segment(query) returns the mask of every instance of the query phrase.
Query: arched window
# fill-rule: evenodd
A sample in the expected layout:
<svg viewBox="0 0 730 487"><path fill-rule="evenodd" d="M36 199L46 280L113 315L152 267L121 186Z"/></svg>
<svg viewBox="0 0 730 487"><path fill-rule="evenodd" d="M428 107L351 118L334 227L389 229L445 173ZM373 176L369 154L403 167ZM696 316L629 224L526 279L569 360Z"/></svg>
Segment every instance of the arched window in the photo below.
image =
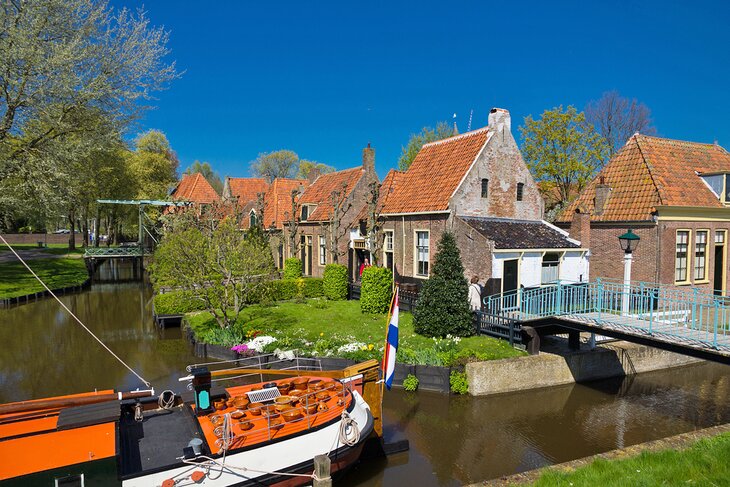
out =
<svg viewBox="0 0 730 487"><path fill-rule="evenodd" d="M256 226L257 224L257 218L255 212L255 211L252 210L250 213L250 227L252 228Z"/></svg>

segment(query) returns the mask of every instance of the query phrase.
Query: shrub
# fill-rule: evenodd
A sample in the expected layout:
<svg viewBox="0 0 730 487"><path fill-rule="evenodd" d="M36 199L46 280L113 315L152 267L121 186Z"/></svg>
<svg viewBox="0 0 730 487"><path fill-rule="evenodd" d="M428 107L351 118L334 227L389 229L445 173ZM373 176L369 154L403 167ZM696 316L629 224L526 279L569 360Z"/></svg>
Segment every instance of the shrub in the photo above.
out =
<svg viewBox="0 0 730 487"><path fill-rule="evenodd" d="M419 382L418 378L411 374L407 374L409 375L403 380L403 386L406 391L416 391L418 387L419 383Z"/></svg>
<svg viewBox="0 0 730 487"><path fill-rule="evenodd" d="M156 315L170 315L183 314L195 311L205 310L205 303L200 299L195 298L190 292L184 291L172 291L164 294L156 294L154 297L154 306Z"/></svg>
<svg viewBox="0 0 730 487"><path fill-rule="evenodd" d="M301 278L301 291L304 297L309 298L324 297L323 282L323 278Z"/></svg>
<svg viewBox="0 0 730 487"><path fill-rule="evenodd" d="M321 278L300 278L296 279L288 279L274 280L269 283L271 298L276 301L292 300L298 297L301 299L306 298L321 297L323 294L323 286Z"/></svg>
<svg viewBox="0 0 730 487"><path fill-rule="evenodd" d="M292 257L285 260L284 271L283 275L284 279L296 279L302 277L302 262L300 259Z"/></svg>
<svg viewBox="0 0 730 487"><path fill-rule="evenodd" d="M450 375L450 388L453 393L458 394L468 394L468 384L467 377L465 372L452 371Z"/></svg>
<svg viewBox="0 0 730 487"><path fill-rule="evenodd" d="M324 295L331 300L342 300L347 298L348 290L348 270L345 265L337 264L329 264L324 267L323 281Z"/></svg>
<svg viewBox="0 0 730 487"><path fill-rule="evenodd" d="M383 313L388 312L392 296L392 290L393 278L392 273L388 268L371 266L364 269L362 275L362 281L360 301L360 305L362 313Z"/></svg>
<svg viewBox="0 0 730 487"><path fill-rule="evenodd" d="M439 242L431 276L424 282L413 314L414 318L414 328L417 334L434 337L443 337L449 334L456 336L468 336L474 334L473 316L468 304L468 286L456 241L452 233L446 231Z"/></svg>

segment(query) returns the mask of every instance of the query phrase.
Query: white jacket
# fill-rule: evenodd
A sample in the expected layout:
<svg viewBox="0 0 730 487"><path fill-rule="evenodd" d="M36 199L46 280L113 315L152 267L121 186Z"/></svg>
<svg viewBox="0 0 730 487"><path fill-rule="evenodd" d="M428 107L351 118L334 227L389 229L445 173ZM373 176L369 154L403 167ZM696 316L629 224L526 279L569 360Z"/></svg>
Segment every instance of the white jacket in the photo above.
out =
<svg viewBox="0 0 730 487"><path fill-rule="evenodd" d="M469 300L470 306L473 311L481 310L481 287L476 283L472 283L469 287Z"/></svg>

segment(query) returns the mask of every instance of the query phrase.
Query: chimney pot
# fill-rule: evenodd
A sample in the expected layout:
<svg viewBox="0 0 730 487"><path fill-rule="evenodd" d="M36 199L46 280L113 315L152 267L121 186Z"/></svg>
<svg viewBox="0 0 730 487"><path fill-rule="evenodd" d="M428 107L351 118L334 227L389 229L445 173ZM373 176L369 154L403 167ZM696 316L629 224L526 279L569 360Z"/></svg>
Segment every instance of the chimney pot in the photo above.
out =
<svg viewBox="0 0 730 487"><path fill-rule="evenodd" d="M511 119L509 111L505 109L499 108L491 108L488 119L488 125L491 130L496 130L506 129L507 131L511 131Z"/></svg>
<svg viewBox="0 0 730 487"><path fill-rule="evenodd" d="M603 175L600 179L600 183L596 185L594 202L595 210L594 210L596 215L602 215L605 209L605 207L609 199L611 191L611 187L604 183Z"/></svg>

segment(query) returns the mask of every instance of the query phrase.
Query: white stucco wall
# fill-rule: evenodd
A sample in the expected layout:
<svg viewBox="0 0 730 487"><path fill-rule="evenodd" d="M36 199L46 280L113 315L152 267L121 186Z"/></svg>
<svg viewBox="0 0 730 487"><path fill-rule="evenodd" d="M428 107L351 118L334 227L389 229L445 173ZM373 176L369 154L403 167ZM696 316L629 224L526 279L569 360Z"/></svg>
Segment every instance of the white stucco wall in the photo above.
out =
<svg viewBox="0 0 730 487"><path fill-rule="evenodd" d="M522 253L514 252L501 253L496 251L492 257L492 277L501 279L503 275L503 264L505 260L520 259L518 285L526 287L541 286L543 251L526 251ZM566 251L559 267L559 277L561 281L572 282L588 281L589 275L589 262L585 251ZM553 252L563 252L558 249Z"/></svg>

